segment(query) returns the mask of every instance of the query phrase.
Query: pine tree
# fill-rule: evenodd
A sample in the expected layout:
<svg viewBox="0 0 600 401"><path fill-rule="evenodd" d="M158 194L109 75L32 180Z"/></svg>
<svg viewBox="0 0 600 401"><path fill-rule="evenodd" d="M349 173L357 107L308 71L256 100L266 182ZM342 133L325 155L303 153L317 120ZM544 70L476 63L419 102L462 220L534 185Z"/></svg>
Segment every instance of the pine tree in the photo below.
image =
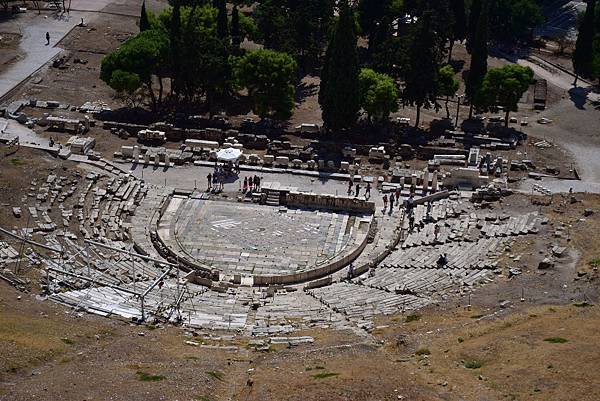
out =
<svg viewBox="0 0 600 401"><path fill-rule="evenodd" d="M221 39L225 39L228 34L228 24L227 17L226 0L218 0L217 6L218 10L217 21L217 36Z"/></svg>
<svg viewBox="0 0 600 401"><path fill-rule="evenodd" d="M323 119L326 129L335 131L353 126L356 121L359 108L359 91L358 78L359 72L357 46L357 40L354 28L354 19L348 4L344 2L340 7L340 15L326 52L324 65L322 70L319 97L319 102L321 106Z"/></svg>
<svg viewBox="0 0 600 401"><path fill-rule="evenodd" d="M235 48L239 48L241 42L241 38L239 22L239 11L237 5L234 5L232 10L231 23L231 29L232 43Z"/></svg>
<svg viewBox="0 0 600 401"><path fill-rule="evenodd" d="M471 62L466 84L466 94L471 104L469 118L472 118L473 107L477 105L477 96L483 80L487 72L487 67L488 47L487 45L488 37L489 1L490 0L481 0L481 10L480 15L477 21L477 28L474 35L471 54Z"/></svg>
<svg viewBox="0 0 600 401"><path fill-rule="evenodd" d="M467 29L466 40L466 48L469 53L471 53L478 25L478 21L480 17L482 6L482 0L473 0L470 8L468 25Z"/></svg>
<svg viewBox="0 0 600 401"><path fill-rule="evenodd" d="M146 30L150 29L150 24L147 13L145 4L145 0L142 4L140 18L139 24L140 32L146 31Z"/></svg>
<svg viewBox="0 0 600 401"><path fill-rule="evenodd" d="M576 77L574 85L577 85L578 76L590 77L592 73L593 65L593 41L595 34L595 6L596 0L587 0L587 8L582 22L579 27L578 37L572 59Z"/></svg>
<svg viewBox="0 0 600 401"><path fill-rule="evenodd" d="M464 0L450 0L450 10L453 18L452 25L452 30L450 38L450 42L448 58L448 62L450 62L452 58L452 52L455 40L463 41L466 37L466 22L465 7Z"/></svg>

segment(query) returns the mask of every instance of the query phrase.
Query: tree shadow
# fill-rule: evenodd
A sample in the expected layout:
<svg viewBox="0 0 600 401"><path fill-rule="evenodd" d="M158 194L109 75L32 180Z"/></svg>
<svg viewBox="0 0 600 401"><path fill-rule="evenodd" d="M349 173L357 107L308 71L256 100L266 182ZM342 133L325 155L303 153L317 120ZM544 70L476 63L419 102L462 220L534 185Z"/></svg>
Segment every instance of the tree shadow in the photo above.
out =
<svg viewBox="0 0 600 401"><path fill-rule="evenodd" d="M243 96L239 95L233 97L228 101L221 104L225 111L227 115L245 115L250 113L253 109L253 105L251 99L247 96Z"/></svg>
<svg viewBox="0 0 600 401"><path fill-rule="evenodd" d="M586 88L578 87L573 87L568 91L570 99L573 103L577 109L585 110L585 105L587 100L587 96L590 92L590 89Z"/></svg>
<svg viewBox="0 0 600 401"><path fill-rule="evenodd" d="M304 82L300 82L296 87L295 96L295 102L298 104L302 102L305 98L313 96L317 94L319 86L315 83L308 84Z"/></svg>
<svg viewBox="0 0 600 401"><path fill-rule="evenodd" d="M5 10L0 4L0 23L15 19L16 19L19 14L13 13L9 10Z"/></svg>
<svg viewBox="0 0 600 401"><path fill-rule="evenodd" d="M448 64L452 67L455 72L457 73L463 70L464 68L466 63L465 60L458 60L452 59Z"/></svg>
<svg viewBox="0 0 600 401"><path fill-rule="evenodd" d="M502 59L505 59L515 64L519 59L525 58L529 56L531 52L527 47L518 47L511 44L498 44L489 47L489 56Z"/></svg>
<svg viewBox="0 0 600 401"><path fill-rule="evenodd" d="M123 107L118 109L102 111L96 114L96 119L103 121L109 121L138 124L144 125L148 125L157 121L157 114L140 107Z"/></svg>

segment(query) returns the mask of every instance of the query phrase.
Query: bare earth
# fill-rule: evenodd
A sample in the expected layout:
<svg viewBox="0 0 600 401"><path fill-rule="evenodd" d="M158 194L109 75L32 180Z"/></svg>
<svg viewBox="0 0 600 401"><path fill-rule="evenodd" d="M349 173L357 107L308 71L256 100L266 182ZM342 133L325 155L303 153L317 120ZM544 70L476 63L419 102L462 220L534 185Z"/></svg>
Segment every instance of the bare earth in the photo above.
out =
<svg viewBox="0 0 600 401"><path fill-rule="evenodd" d="M336 331L310 331L299 333L315 337L315 343L296 347L272 346L268 352L255 351L248 343L251 339L229 333L190 331L174 326L146 326L84 314L41 299L38 273L34 268L20 273L29 281L27 292L20 292L0 280L0 400L211 400L347 400L546 401L596 401L600 399L598 328L600 321L597 261L600 257L600 195L575 194L576 204L566 195L554 195L549 206L539 206L532 201L549 201L550 197L535 197L517 194L493 206L494 212L539 211L550 219L540 235L526 237L505 251L497 279L468 298L457 294L412 316L400 314L380 318L374 331L366 336ZM139 13L139 2L114 1L85 28L75 28L60 44L69 60L67 69L42 68L13 97L47 99L78 105L90 100L101 100L114 109L124 105L98 77L101 58L137 31L134 16ZM585 181L600 182L599 134L600 118L596 105L581 100L580 92L567 93L551 86L553 102L543 114L524 107L515 116L530 116L531 124L524 130L534 138L513 157L528 155L542 165L557 165L566 172L575 161ZM26 222L13 218L10 206L18 205L33 179L44 179L51 170L75 175L75 164L56 159L43 152L21 149L14 153L2 145L0 153L0 227L22 227ZM321 121L317 98L319 77L304 77L291 125ZM97 139L96 149L106 157L134 139L122 140L97 127L90 132ZM19 55L17 34L4 32L4 21L0 27L0 74L4 63ZM567 246L568 252L551 270L537 270L538 264L554 245ZM530 145L541 138L552 139L561 146L542 150ZM208 345L238 347L234 350L204 348L185 343L190 340ZM443 112L424 112L425 123L444 116ZM543 115L554 120L552 125L540 125L532 121ZM468 62L465 50L458 45L454 58ZM508 268L519 267L524 273L509 279ZM149 7L158 11L166 1L149 1ZM413 109L402 109L393 116L414 116ZM85 1L77 5L84 10L94 5ZM567 233L560 238L554 235L558 228ZM489 64L498 66L506 61L494 59ZM87 60L87 64L73 63L74 58ZM301 143L305 139L291 136L292 142ZM591 216L583 217L586 209L595 211ZM459 115L464 118L468 110L463 106Z"/></svg>

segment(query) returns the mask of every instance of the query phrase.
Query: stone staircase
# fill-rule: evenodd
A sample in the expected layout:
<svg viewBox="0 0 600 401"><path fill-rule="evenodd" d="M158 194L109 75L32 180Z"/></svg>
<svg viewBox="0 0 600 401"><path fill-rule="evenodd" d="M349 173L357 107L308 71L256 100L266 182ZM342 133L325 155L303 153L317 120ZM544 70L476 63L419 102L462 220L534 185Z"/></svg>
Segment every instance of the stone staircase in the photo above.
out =
<svg viewBox="0 0 600 401"><path fill-rule="evenodd" d="M266 204L270 206L280 206L280 192L278 191L268 191L267 194Z"/></svg>

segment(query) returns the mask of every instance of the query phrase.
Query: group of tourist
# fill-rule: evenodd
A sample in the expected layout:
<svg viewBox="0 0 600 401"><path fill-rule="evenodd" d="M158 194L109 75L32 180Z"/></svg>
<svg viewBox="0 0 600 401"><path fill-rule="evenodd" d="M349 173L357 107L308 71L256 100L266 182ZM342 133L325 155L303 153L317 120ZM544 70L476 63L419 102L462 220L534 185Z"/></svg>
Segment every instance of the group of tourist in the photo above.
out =
<svg viewBox="0 0 600 401"><path fill-rule="evenodd" d="M354 193L354 197L358 197L360 194L361 189L360 182L356 183L355 186L355 191L353 192L354 181L351 177L348 182L348 188L347 195L350 196ZM371 194L371 183L367 181L365 189L365 195L364 195L367 200L370 198Z"/></svg>
<svg viewBox="0 0 600 401"><path fill-rule="evenodd" d="M207 181L208 185L207 190L210 192L215 192L219 191L219 192L224 190L225 174L221 173L217 169L212 173L209 172L207 176Z"/></svg>
<svg viewBox="0 0 600 401"><path fill-rule="evenodd" d="M223 191L226 178L230 176L234 173L235 166L230 163L220 165L216 162L214 169L212 173L209 172L207 176L208 187L208 191L219 192Z"/></svg>
<svg viewBox="0 0 600 401"><path fill-rule="evenodd" d="M398 206L398 209L401 209L403 205L401 192L401 188L397 187L394 191L390 192L389 196L386 194L383 195L383 204L384 202L383 214L388 208L388 202L389 204L389 212L390 216L393 212L395 204ZM414 206L414 198L412 192L407 200L405 205L408 213L412 213Z"/></svg>
<svg viewBox="0 0 600 401"><path fill-rule="evenodd" d="M253 176L244 177L244 179L242 189L243 193L259 191L260 189L261 182L261 178L259 176L255 175Z"/></svg>

